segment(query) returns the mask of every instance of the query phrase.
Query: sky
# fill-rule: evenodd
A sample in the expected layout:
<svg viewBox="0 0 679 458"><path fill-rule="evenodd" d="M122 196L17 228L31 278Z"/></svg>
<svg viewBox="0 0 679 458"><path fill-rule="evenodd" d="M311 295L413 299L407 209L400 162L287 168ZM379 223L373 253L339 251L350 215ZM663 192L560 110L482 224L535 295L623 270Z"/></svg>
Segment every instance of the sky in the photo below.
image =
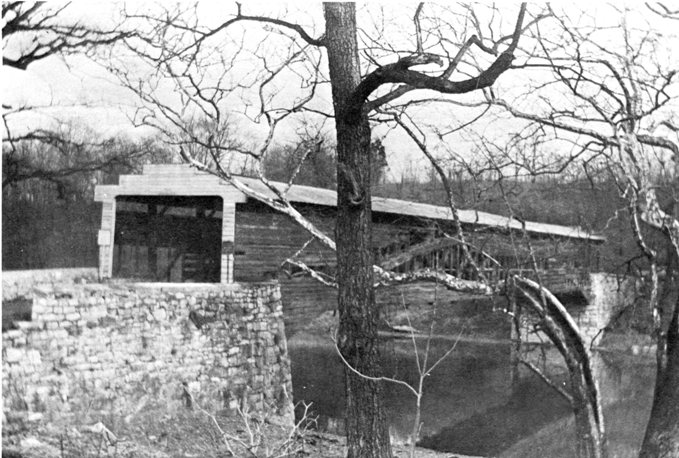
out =
<svg viewBox="0 0 679 458"><path fill-rule="evenodd" d="M46 123L84 123L101 137L120 134L140 137L156 133L151 128L134 128L129 118L143 105L130 91L120 86L119 82L102 66L82 56L71 56L65 59L54 57L31 65L26 72L2 67L2 104L40 106L39 116L13 116L13 129L34 128ZM415 2L378 3L358 5L358 16L365 33L360 35L367 45L386 43L401 54L414 48L412 15L416 6ZM382 138L389 154L390 176L397 179L404 171L426 169L426 162L408 137L398 130L376 127L373 135ZM323 28L321 3L302 3L246 2L243 7L246 13L280 14L301 24L314 36L319 36ZM431 142L432 148L453 149L462 154L469 154L475 138L482 135L495 135L516 129L519 123L502 117L490 116L466 129L464 133L447 136L443 145ZM444 130L464 123L478 114L479 110L436 104L434 108L416 110L415 115L421 126L433 126ZM64 11L64 20L77 20L108 28L120 7L120 3L99 2L75 2ZM216 25L236 9L233 3L200 0L199 16L201 24ZM245 30L250 44L257 43L257 53L282 53L287 45L277 34L272 36L279 43L271 48L265 38L271 38L257 26L249 23ZM293 74L281 77L276 90L271 92L272 104L288 105L300 84ZM261 125L237 114L238 131L256 148L268 131ZM511 30L517 9L515 3L501 6L503 14L493 18L494 34L508 34ZM295 141L298 120L282 123L274 142L283 143ZM511 93L513 87L519 86L525 77L517 71L509 71L496 84ZM603 25L613 19L609 12L590 7L583 21L594 20ZM328 112L331 105L329 89L326 85L318 91L314 107ZM163 100L176 100L177 93L165 82L160 82L159 93ZM231 74L246 80L251 70L244 58ZM630 16L634 26L642 29L649 26L648 14ZM240 114L244 106L233 97L228 100L228 109ZM392 62L394 57L375 49L379 63ZM149 69L139 64L139 78L148 83ZM157 3L131 3L130 8L148 9L150 4L157 8ZM232 43L214 43L226 55ZM127 58L126 63L134 74L137 64ZM326 130L332 132L332 121L326 121ZM664 59L677 57L670 49ZM477 96L461 96L457 100L469 100ZM327 63L323 58L320 68L325 69ZM256 102L251 93L244 97ZM253 67L258 64L252 54ZM367 36L379 38L372 42ZM483 19L483 7L478 15ZM321 118L315 117L313 122L320 122ZM166 6L174 5L160 2Z"/></svg>

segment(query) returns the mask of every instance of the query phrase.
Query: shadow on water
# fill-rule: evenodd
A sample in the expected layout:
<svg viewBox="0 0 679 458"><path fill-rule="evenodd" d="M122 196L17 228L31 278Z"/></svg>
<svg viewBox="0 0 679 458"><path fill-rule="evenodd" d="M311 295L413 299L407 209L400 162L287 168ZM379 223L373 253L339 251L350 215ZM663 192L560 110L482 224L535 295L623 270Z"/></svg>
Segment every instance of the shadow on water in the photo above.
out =
<svg viewBox="0 0 679 458"><path fill-rule="evenodd" d="M533 380L524 380L517 385L505 404L493 407L483 412L474 414L470 417L458 423L444 428L432 435L423 438L419 443L423 447L443 451L472 455L495 456L518 441L554 421L569 414L570 408L567 402L540 382Z"/></svg>
<svg viewBox="0 0 679 458"><path fill-rule="evenodd" d="M512 457L524 457L528 448L540 448L541 454L531 456L572 457L571 449L573 434L572 415L566 402L532 374L525 374L513 384L510 374L510 347L506 344L483 342L460 342L455 350L425 382L422 412L421 446L437 450L472 455L495 456L509 449L514 450ZM605 355L599 361L604 402L609 406L605 409L613 450L620 444L632 449L639 433L630 433L633 429L642 430L651 396L653 367L636 360ZM331 344L292 344L290 348L294 397L296 401L313 402L311 412L319 417L319 428L342 434L344 403L344 369ZM384 393L392 440L405 443L411 430L415 412L415 400L405 387L386 383ZM413 384L417 378L411 342L402 340L387 340L382 347L384 374ZM434 342L431 359L445 352L451 342ZM523 441L527 448L515 447Z"/></svg>
<svg viewBox="0 0 679 458"><path fill-rule="evenodd" d="M460 342L450 356L425 380L422 406L423 436L433 434L450 425L461 421L475 414L506 403L511 391L511 381L509 375L509 346L491 343ZM294 345L290 347L294 396L295 402L304 401L313 403L311 411L319 417L319 427L340 432L344 407L344 368L332 345ZM386 383L384 387L385 401L389 418L392 438L398 441L406 441L411 430L415 414L415 398L406 388L395 384ZM413 356L412 343L408 340L388 340L382 345L383 371L385 375L413 384L417 382L418 375ZM452 345L448 340L433 343L430 356L432 362ZM531 387L526 390L539 390L541 387Z"/></svg>
<svg viewBox="0 0 679 458"><path fill-rule="evenodd" d="M621 401L604 407L604 413L608 444L608 456L615 458L637 458L650 410L650 400L643 397ZM573 416L568 414L561 418L551 423L535 433L519 441L498 455L502 458L568 458L577 456L575 445L575 429Z"/></svg>
<svg viewBox="0 0 679 458"><path fill-rule="evenodd" d="M296 414L298 421L300 413L304 410L300 402L312 403L309 413L318 417L319 428L333 432L342 432L327 427L328 419L335 419L335 424L343 415L345 405L344 382L344 372L341 361L330 345L300 345L291 345L289 349L291 360L293 395L296 406Z"/></svg>

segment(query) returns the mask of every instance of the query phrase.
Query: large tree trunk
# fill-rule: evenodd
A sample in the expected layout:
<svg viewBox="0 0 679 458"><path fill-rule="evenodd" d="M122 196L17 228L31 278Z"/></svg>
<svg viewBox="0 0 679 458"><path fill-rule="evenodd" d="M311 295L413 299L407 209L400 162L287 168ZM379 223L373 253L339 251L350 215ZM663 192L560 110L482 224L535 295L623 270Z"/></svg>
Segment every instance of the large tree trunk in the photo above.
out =
<svg viewBox="0 0 679 458"><path fill-rule="evenodd" d="M337 273L340 320L337 345L345 359L357 371L370 377L379 376L380 368L377 341L378 312L374 301L370 179L370 129L366 115L362 114L357 118L347 116L347 101L360 82L360 70L356 32L355 5L351 3L324 3L326 34L324 40L327 46L333 101L336 118L338 169L338 192L336 237L337 249ZM381 396L381 383L358 375L346 368L346 422L348 457L391 457L390 441Z"/></svg>
<svg viewBox="0 0 679 458"><path fill-rule="evenodd" d="M663 341L659 338L658 345L658 367L653 404L639 458L674 458L679 456L679 297L674 305L668 330Z"/></svg>
<svg viewBox="0 0 679 458"><path fill-rule="evenodd" d="M640 454L641 458L658 458L679 457L679 296L674 302L670 302L669 324L665 333L664 328L662 306L655 300L651 300L654 316L654 324L657 348L656 360L657 366L654 398L650 416ZM677 207L674 215L666 214L660 205L654 188L651 183L642 182L642 199L637 203L640 216L645 223L660 230L665 234L672 249L672 256L679 259L679 223L677 219ZM666 271L666 288L672 289L673 285L672 277L674 272L670 262ZM675 170L679 172L679 154L675 152ZM651 252L647 256L655 258L655 252ZM657 275L653 287L657 291Z"/></svg>

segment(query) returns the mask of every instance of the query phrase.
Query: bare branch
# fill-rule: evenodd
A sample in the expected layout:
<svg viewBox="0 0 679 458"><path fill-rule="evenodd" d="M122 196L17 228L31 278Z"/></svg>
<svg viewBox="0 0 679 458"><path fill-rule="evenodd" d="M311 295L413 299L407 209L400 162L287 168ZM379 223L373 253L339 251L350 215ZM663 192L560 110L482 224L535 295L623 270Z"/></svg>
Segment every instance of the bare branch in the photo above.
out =
<svg viewBox="0 0 679 458"><path fill-rule="evenodd" d="M519 362L525 366L535 374L544 382L550 387L554 390L566 400L570 404L568 405L574 406L574 400L572 396L562 387L549 378L542 370L530 362L520 358Z"/></svg>
<svg viewBox="0 0 679 458"><path fill-rule="evenodd" d="M416 38L416 54L424 54L422 39L422 33L420 21L420 16L424 3L420 2L417 7L414 16L413 20L415 24Z"/></svg>
<svg viewBox="0 0 679 458"><path fill-rule="evenodd" d="M288 29L294 32L307 43L310 45L321 47L325 46L323 37L317 38L312 37L299 25L280 19L263 16L255 16L242 14L242 5L237 2L237 14L231 19L214 28L207 31L199 31L195 30L191 30L200 34L195 42L180 50L177 54L183 54L190 51L199 49L205 40L214 36L225 30L230 26L236 23L244 21L249 21L269 24ZM163 25L168 26L172 25L169 21L165 21ZM162 20L155 18L148 18L161 22Z"/></svg>
<svg viewBox="0 0 679 458"><path fill-rule="evenodd" d="M390 286L423 281L430 282L434 282L450 290L482 295L491 295L495 292L492 287L486 283L481 281L465 280L447 273L427 268L406 273L397 273L387 271L375 265L373 269L375 276L375 286Z"/></svg>
<svg viewBox="0 0 679 458"><path fill-rule="evenodd" d="M133 32L117 30L105 31L99 30L76 23L72 24L63 24L60 13L68 6L68 2L59 8L53 8L46 2L11 2L3 4L3 65L20 70L26 70L31 64L51 56L78 53L86 53L94 47L111 45L116 42L134 36ZM21 39L22 49L17 53L12 47L15 39ZM30 45L26 47L26 34L30 39Z"/></svg>
<svg viewBox="0 0 679 458"><path fill-rule="evenodd" d="M336 281L330 279L325 275L310 267L304 263L293 258L287 258L285 263L296 266L308 274L314 279L320 283L331 288L336 289L339 287Z"/></svg>
<svg viewBox="0 0 679 458"><path fill-rule="evenodd" d="M491 86L502 73L509 69L514 58L513 54L518 45L522 29L526 8L526 4L522 2L517 19L512 41L506 50L498 56L492 64L478 75L463 81L453 82L448 79L448 69L439 78L411 70L413 66L436 63L442 65L442 60L437 56L426 54L416 54L400 59L395 63L382 66L365 77L353 93L349 102L346 118L350 123L356 123L365 107L365 102L368 98L377 88L386 83L403 83L408 87L397 89L399 95L412 89L430 89L446 94L461 94ZM390 97L381 100L387 101L394 99ZM370 108L375 108L374 103Z"/></svg>

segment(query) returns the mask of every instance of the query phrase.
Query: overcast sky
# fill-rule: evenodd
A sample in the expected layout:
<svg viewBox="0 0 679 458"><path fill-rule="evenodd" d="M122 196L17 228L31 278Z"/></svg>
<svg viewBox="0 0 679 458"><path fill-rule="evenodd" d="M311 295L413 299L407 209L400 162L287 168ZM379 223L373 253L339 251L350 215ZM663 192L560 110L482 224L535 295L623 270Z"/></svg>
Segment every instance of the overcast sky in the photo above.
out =
<svg viewBox="0 0 679 458"><path fill-rule="evenodd" d="M73 56L66 59L49 58L31 65L26 72L2 67L2 104L46 106L40 110L42 117L14 117L13 129L22 126L36 127L40 123L72 120L86 124L102 136L108 136L120 133L137 136L153 134L151 129L134 129L128 119L140 105L139 99L125 89L102 67L81 56ZM376 37L380 31L391 45L398 50L414 49L412 16L416 6L415 2L383 3L371 2L368 6L360 4L358 8L359 22L369 36ZM321 3L301 3L282 4L275 2L245 2L244 11L251 14L262 13L279 15L302 24L315 36L319 36L324 28ZM387 135L385 144L390 155L389 160L392 176L399 176L402 171L410 167L417 168L426 163L414 145L401 133L380 128L374 130L378 136ZM114 22L121 4L106 2L76 2L65 11L64 20L75 19L105 27ZM454 127L472 118L480 110L451 109L440 106L434 109L419 111L422 124L439 124L442 129ZM468 129L466 134L447 137L445 141L456 145L458 151L468 149L474 132L495 134L502 130L510 130L519 123L515 121L498 121L494 118L489 118ZM235 11L235 4L201 1L199 16L203 24L215 25ZM580 3L587 13L581 21L596 21L603 26L614 25L620 22L620 18L611 13L611 8L595 3L593 8L590 4ZM516 3L502 4L500 18L494 22L494 32L499 35L511 32L517 9ZM627 18L639 30L658 24L647 9L643 9ZM526 76L518 70L507 72L498 82L499 90L520 85ZM239 128L249 139L261 137L266 130L240 116ZM331 105L328 86L320 89L314 107L328 111ZM295 121L282 126L276 141L283 143L294 140ZM289 80L283 78L276 100L283 100L295 90L294 84L285 87ZM665 54L659 54L660 59L679 60L673 50L674 43L664 43ZM265 36L258 25L248 24L248 33L252 41ZM130 8L158 8L157 4L130 3ZM380 63L392 63L393 59L380 59ZM326 73L327 62L323 60L321 68ZM243 109L234 104L230 107L239 112ZM476 96L458 97L464 101ZM325 124L331 132L332 121Z"/></svg>

